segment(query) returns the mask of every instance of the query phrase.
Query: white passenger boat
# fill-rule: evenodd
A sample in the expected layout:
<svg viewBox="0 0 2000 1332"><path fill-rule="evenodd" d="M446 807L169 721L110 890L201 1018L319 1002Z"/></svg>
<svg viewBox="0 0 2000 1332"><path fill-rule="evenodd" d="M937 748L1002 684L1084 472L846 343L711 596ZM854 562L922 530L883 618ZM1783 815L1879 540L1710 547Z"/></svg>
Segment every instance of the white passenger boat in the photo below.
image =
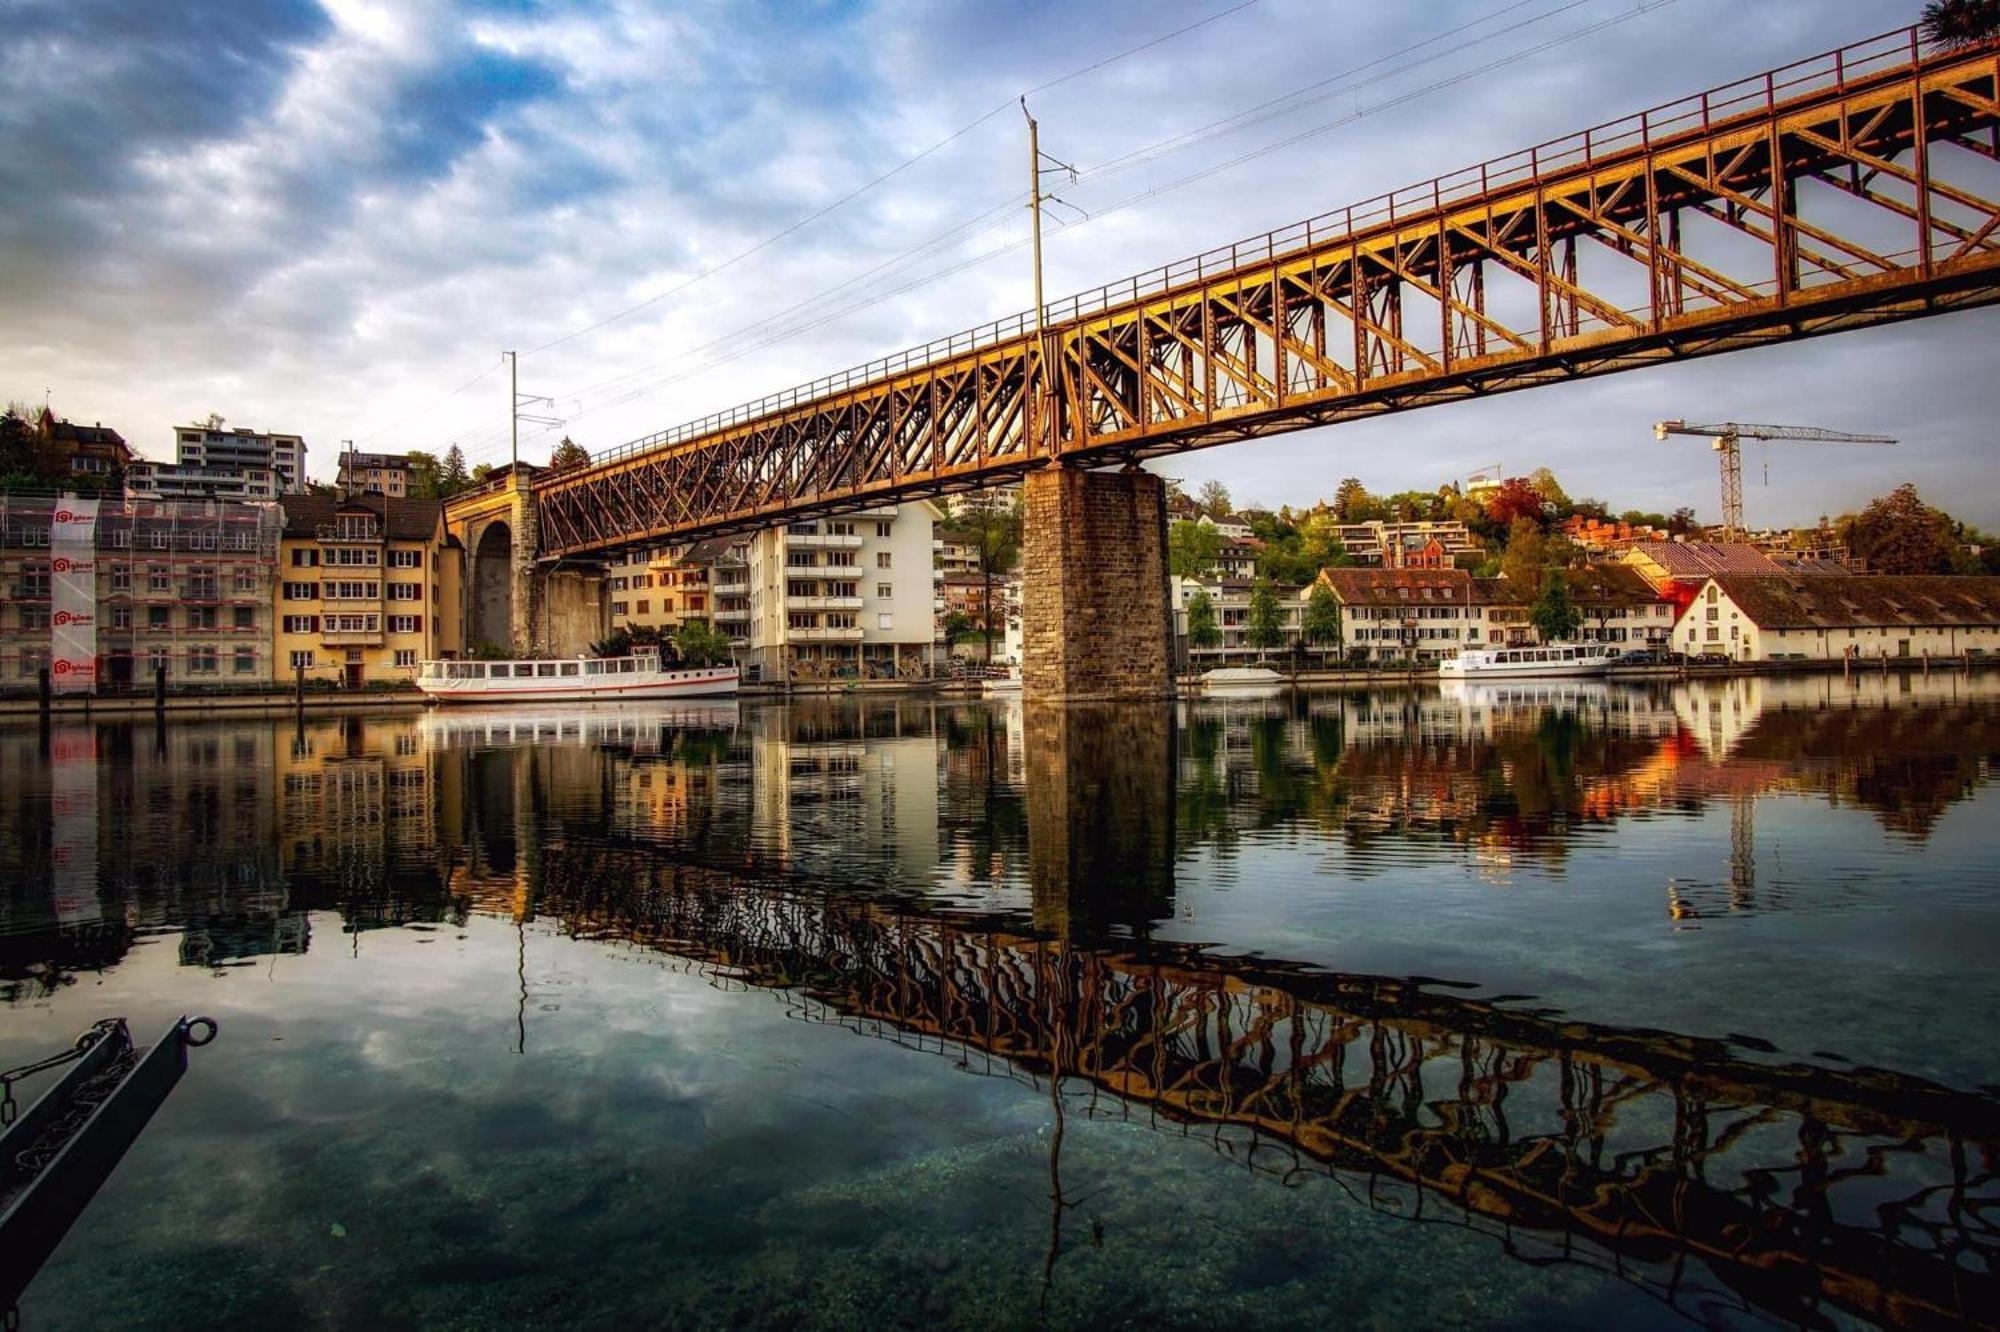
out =
<svg viewBox="0 0 2000 1332"><path fill-rule="evenodd" d="M656 652L618 657L499 661L467 660L434 660L419 663L416 686L434 702L458 704L576 701L618 701L731 695L739 689L739 672L736 666L679 669L665 666Z"/></svg>
<svg viewBox="0 0 2000 1332"><path fill-rule="evenodd" d="M1601 675L1622 650L1616 645L1597 643L1559 643L1537 645L1463 649L1438 664L1441 679L1489 679L1511 677Z"/></svg>
<svg viewBox="0 0 2000 1332"><path fill-rule="evenodd" d="M1204 673L1201 678L1204 694L1244 697L1267 697L1282 692L1286 678L1277 671L1261 667L1226 667L1213 669Z"/></svg>

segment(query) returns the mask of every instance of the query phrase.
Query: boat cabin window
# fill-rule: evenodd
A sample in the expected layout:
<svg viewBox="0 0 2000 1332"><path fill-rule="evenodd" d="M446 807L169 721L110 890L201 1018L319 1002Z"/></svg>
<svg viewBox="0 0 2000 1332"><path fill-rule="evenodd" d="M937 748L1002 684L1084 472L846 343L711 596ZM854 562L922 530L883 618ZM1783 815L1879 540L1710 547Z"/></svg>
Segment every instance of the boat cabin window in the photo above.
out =
<svg viewBox="0 0 2000 1332"><path fill-rule="evenodd" d="M556 674L556 663L550 662L536 663L536 671L539 676L552 677Z"/></svg>
<svg viewBox="0 0 2000 1332"><path fill-rule="evenodd" d="M579 675L578 663L574 662L564 662L560 664L560 675L567 677L573 677Z"/></svg>
<svg viewBox="0 0 2000 1332"><path fill-rule="evenodd" d="M598 675L602 673L603 663L598 660L590 660L585 663L585 675Z"/></svg>
<svg viewBox="0 0 2000 1332"><path fill-rule="evenodd" d="M624 658L619 661L618 668L621 673L631 673L635 668L635 662L630 658Z"/></svg>

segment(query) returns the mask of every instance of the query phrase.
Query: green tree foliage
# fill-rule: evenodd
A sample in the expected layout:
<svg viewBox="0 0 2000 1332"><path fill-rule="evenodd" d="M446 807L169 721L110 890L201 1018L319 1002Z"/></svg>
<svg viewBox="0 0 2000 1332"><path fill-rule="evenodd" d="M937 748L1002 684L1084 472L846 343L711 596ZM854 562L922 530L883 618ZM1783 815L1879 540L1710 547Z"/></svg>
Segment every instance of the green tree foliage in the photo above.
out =
<svg viewBox="0 0 2000 1332"><path fill-rule="evenodd" d="M1886 574L1949 574L1961 567L1957 524L1944 513L1924 503L1913 485L1905 483L1890 494L1874 500L1858 515L1841 521L1851 553L1866 560L1870 571Z"/></svg>
<svg viewBox="0 0 2000 1332"><path fill-rule="evenodd" d="M412 450L406 456L410 465L408 493L411 498L430 500L443 498L440 463L434 455L424 451Z"/></svg>
<svg viewBox="0 0 2000 1332"><path fill-rule="evenodd" d="M969 616L960 611L952 611L945 616L942 628L942 634L947 644L954 645L979 636L980 631Z"/></svg>
<svg viewBox="0 0 2000 1332"><path fill-rule="evenodd" d="M1213 572L1219 559L1222 545L1221 535L1213 526L1194 521L1177 521L1170 526L1168 539L1170 572L1185 577L1201 577Z"/></svg>
<svg viewBox="0 0 2000 1332"><path fill-rule="evenodd" d="M1666 525L1668 532L1677 535L1683 535L1694 531L1700 526L1695 511L1692 507L1684 506L1673 511L1668 517Z"/></svg>
<svg viewBox="0 0 2000 1332"><path fill-rule="evenodd" d="M1500 563L1500 574L1523 589L1541 585L1543 572L1550 564L1549 542L1533 519L1522 515L1513 520Z"/></svg>
<svg viewBox="0 0 2000 1332"><path fill-rule="evenodd" d="M1221 645L1222 633L1218 623L1214 602L1206 591L1196 591L1187 603L1188 635L1191 645L1196 648L1211 649Z"/></svg>
<svg viewBox="0 0 2000 1332"><path fill-rule="evenodd" d="M1571 597L1567 580L1558 572L1549 569L1543 575L1539 594L1530 612L1530 620L1545 643L1573 640L1581 626L1582 617Z"/></svg>
<svg viewBox="0 0 2000 1332"><path fill-rule="evenodd" d="M728 636L713 628L706 620L691 619L686 621L676 630L673 641L679 661L687 665L697 667L728 663L732 657Z"/></svg>
<svg viewBox="0 0 2000 1332"><path fill-rule="evenodd" d="M587 451L566 435L552 451L550 461L551 470L568 470L588 465L590 457Z"/></svg>
<svg viewBox="0 0 2000 1332"><path fill-rule="evenodd" d="M1019 556L1024 519L1019 498L995 489L969 495L957 514L938 527L942 539L974 548L983 582L981 627L989 660L1000 615L994 610L995 580L1015 566Z"/></svg>
<svg viewBox="0 0 2000 1332"><path fill-rule="evenodd" d="M440 469L440 489L443 496L448 497L466 489L472 482L467 470L465 456L459 445L454 442L446 451Z"/></svg>
<svg viewBox="0 0 2000 1332"><path fill-rule="evenodd" d="M470 474L470 483L476 485L487 480L495 470L491 464L481 463L473 467Z"/></svg>
<svg viewBox="0 0 2000 1332"><path fill-rule="evenodd" d="M1257 575L1277 583L1306 584L1315 580L1322 569L1345 566L1353 562L1336 534L1337 522L1331 514L1323 510L1307 515L1295 525L1267 515L1253 520L1253 531L1264 543L1257 557Z"/></svg>
<svg viewBox="0 0 2000 1332"><path fill-rule="evenodd" d="M1262 652L1282 646L1285 640L1282 613L1274 587L1269 580L1259 578L1253 588L1245 624L1245 642Z"/></svg>
<svg viewBox="0 0 2000 1332"><path fill-rule="evenodd" d="M1219 521L1227 517L1232 511L1231 496L1226 486L1218 480L1212 479L1203 483L1198 493L1197 502L1202 511L1211 518Z"/></svg>
<svg viewBox="0 0 2000 1332"><path fill-rule="evenodd" d="M20 488L56 487L65 484L69 478L67 464L59 448L43 437L27 411L17 405L10 405L0 419L0 486Z"/></svg>
<svg viewBox="0 0 2000 1332"><path fill-rule="evenodd" d="M1368 492L1358 478L1350 477L1342 480L1336 491L1334 506L1335 515L1341 523L1358 523L1387 519L1387 510L1382 501Z"/></svg>
<svg viewBox="0 0 2000 1332"><path fill-rule="evenodd" d="M2000 0L1930 0L1922 10L1921 25L1924 36L1932 44L1948 49L1971 45L2000 34Z"/></svg>
<svg viewBox="0 0 2000 1332"><path fill-rule="evenodd" d="M1314 583L1308 597L1301 626L1303 639L1314 645L1338 647L1342 640L1342 622L1339 602L1329 586L1323 581Z"/></svg>

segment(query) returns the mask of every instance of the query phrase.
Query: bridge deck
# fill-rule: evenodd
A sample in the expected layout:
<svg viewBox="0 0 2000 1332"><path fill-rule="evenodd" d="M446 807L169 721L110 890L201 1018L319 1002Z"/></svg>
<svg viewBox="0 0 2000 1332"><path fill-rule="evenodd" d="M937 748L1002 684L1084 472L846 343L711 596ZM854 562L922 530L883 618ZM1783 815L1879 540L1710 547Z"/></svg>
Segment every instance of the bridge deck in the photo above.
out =
<svg viewBox="0 0 2000 1332"><path fill-rule="evenodd" d="M1105 464L1470 397L1984 305L2000 294L2000 42L1925 54L1913 29L1843 48L1124 280L1049 306L1039 343L1025 313L645 439L576 471L537 478L542 555L559 556L689 539L1002 481L1052 460Z"/></svg>

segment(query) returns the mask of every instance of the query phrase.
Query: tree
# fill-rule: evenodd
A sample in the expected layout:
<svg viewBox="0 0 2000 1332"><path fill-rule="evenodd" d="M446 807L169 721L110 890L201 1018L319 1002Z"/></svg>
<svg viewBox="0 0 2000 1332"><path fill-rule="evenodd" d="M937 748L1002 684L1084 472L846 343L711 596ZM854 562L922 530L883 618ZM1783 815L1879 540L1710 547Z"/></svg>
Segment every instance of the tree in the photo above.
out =
<svg viewBox="0 0 2000 1332"><path fill-rule="evenodd" d="M1198 493L1197 502L1202 511L1212 519L1219 520L1226 518L1233 510L1230 494L1226 486L1218 480L1211 479L1203 483Z"/></svg>
<svg viewBox="0 0 2000 1332"><path fill-rule="evenodd" d="M942 634L947 645L955 645L976 636L979 632L969 616L959 611L950 611L945 617L942 627Z"/></svg>
<svg viewBox="0 0 2000 1332"><path fill-rule="evenodd" d="M1573 510L1570 499L1549 468L1540 467L1529 474L1528 482L1545 504L1553 505L1559 517Z"/></svg>
<svg viewBox="0 0 2000 1332"><path fill-rule="evenodd" d="M1574 638L1581 626L1581 615L1571 598L1567 581L1559 572L1549 570L1544 572L1540 592L1530 612L1530 620L1544 642L1568 641Z"/></svg>
<svg viewBox="0 0 2000 1332"><path fill-rule="evenodd" d="M1023 516L1018 496L1010 500L1006 491L987 490L968 495L958 514L941 526L944 539L972 547L977 555L982 582L981 626L987 660L991 660L997 619L993 607L994 577L1012 568L1018 556L1022 534Z"/></svg>
<svg viewBox="0 0 2000 1332"><path fill-rule="evenodd" d="M471 471L469 480L472 484L476 485L485 481L489 478L495 469L491 464L482 463L474 466Z"/></svg>
<svg viewBox="0 0 2000 1332"><path fill-rule="evenodd" d="M1194 592L1187 604L1188 636L1192 647L1203 649L1213 649L1222 643L1222 635L1217 619L1214 603L1206 590Z"/></svg>
<svg viewBox="0 0 2000 1332"><path fill-rule="evenodd" d="M1684 535L1697 529L1699 525L1695 510L1691 507L1684 506L1674 510L1667 520L1665 526L1670 533L1676 535Z"/></svg>
<svg viewBox="0 0 2000 1332"><path fill-rule="evenodd" d="M1331 588L1323 580L1314 583L1308 598L1302 622L1302 638L1317 646L1338 648L1342 640L1342 626L1340 605Z"/></svg>
<svg viewBox="0 0 2000 1332"><path fill-rule="evenodd" d="M1859 516L1842 521L1850 552L1866 561L1870 571L1885 574L1927 574L1952 573L1958 566L1959 543L1956 539L1956 525L1946 514L1925 504L1913 485L1907 483L1870 503Z"/></svg>
<svg viewBox="0 0 2000 1332"><path fill-rule="evenodd" d="M447 450L440 469L440 491L445 498L458 493L471 485L471 479L467 471L465 456L459 445L455 441Z"/></svg>
<svg viewBox="0 0 2000 1332"><path fill-rule="evenodd" d="M53 486L62 484L68 477L67 464L58 448L41 434L26 411L16 405L10 405L0 419L0 485L23 487Z"/></svg>
<svg viewBox="0 0 2000 1332"><path fill-rule="evenodd" d="M584 448L565 436L551 453L550 468L557 471L568 470L588 465L591 457Z"/></svg>
<svg viewBox="0 0 2000 1332"><path fill-rule="evenodd" d="M1334 506L1335 515L1341 523L1358 523L1386 519L1386 505L1367 491L1358 478L1350 477L1342 480L1336 491Z"/></svg>
<svg viewBox="0 0 2000 1332"><path fill-rule="evenodd" d="M428 452L412 450L406 456L410 464L408 491L411 498L431 500L442 498L441 468L436 457Z"/></svg>
<svg viewBox="0 0 2000 1332"><path fill-rule="evenodd" d="M1548 541L1531 518L1523 516L1514 519L1500 563L1501 575L1523 589L1539 586L1549 562Z"/></svg>
<svg viewBox="0 0 2000 1332"><path fill-rule="evenodd" d="M1950 49L1974 44L2000 34L2000 0L1931 0L1922 11L1921 26L1925 39L1937 46Z"/></svg>
<svg viewBox="0 0 2000 1332"><path fill-rule="evenodd" d="M1200 577L1212 573L1219 559L1222 545L1221 535L1213 526L1193 521L1176 521L1169 529L1169 563L1171 573L1184 577Z"/></svg>
<svg viewBox="0 0 2000 1332"><path fill-rule="evenodd" d="M1530 519L1539 527L1545 522L1544 499L1527 478L1513 477L1505 480L1486 500L1487 513L1494 522L1511 528L1521 517Z"/></svg>
<svg viewBox="0 0 2000 1332"><path fill-rule="evenodd" d="M696 667L728 662L732 656L728 636L711 627L705 620L691 619L684 622L675 632L674 643L677 654L682 662Z"/></svg>
<svg viewBox="0 0 2000 1332"><path fill-rule="evenodd" d="M1245 642L1262 652L1282 646L1284 642L1283 618L1275 590L1269 580L1259 578L1253 587L1245 625Z"/></svg>

